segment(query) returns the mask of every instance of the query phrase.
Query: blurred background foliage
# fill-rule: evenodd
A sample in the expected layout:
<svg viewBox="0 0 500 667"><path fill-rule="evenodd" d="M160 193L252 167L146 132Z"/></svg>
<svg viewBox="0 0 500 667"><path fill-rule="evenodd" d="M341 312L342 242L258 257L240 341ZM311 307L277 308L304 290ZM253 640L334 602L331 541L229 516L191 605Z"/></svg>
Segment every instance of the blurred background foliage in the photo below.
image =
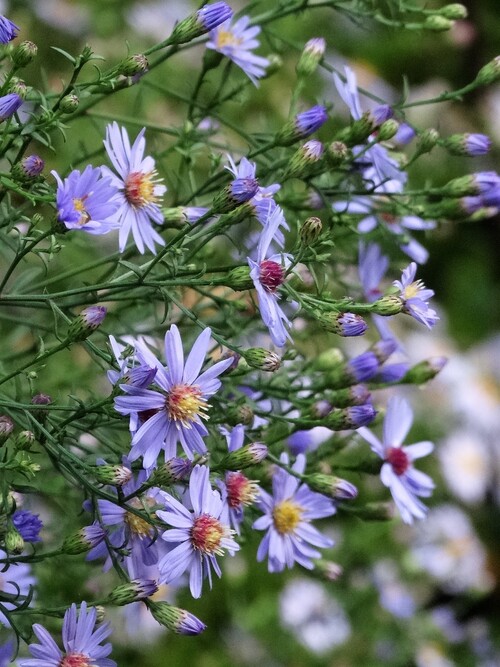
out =
<svg viewBox="0 0 500 667"><path fill-rule="evenodd" d="M439 331L415 337L406 344L419 358L445 352L461 360L453 375L421 394L420 423L414 430L414 439L443 437L456 428L471 430L491 448L483 491L472 497L449 482L449 461L426 469L441 482L431 504L445 513L460 512L463 531L444 539L442 548L426 551L427 567L422 566L417 555L420 529L407 528L399 522L365 522L342 514L324 528L338 541L330 556L346 570L337 581L325 583L296 570L282 575L268 575L265 564L254 563L259 536L249 532L249 543L234 559L226 559L224 577L197 602L182 592L175 600L209 624L202 636L192 639L170 635L136 607L127 622L113 615L115 658L120 666L189 665L193 667L274 666L300 667L377 665L438 667L500 664L499 513L499 445L491 449L499 434L500 341L493 336L500 330L500 222L498 217L477 223L447 223L425 240L431 256L419 275L435 290L443 321ZM498 0L468 0L469 17L442 34L395 30L370 21L356 22L345 13L324 9L290 17L266 27L261 36L261 54L278 53L284 62L279 73L262 82L260 89L245 87L239 99L224 109L225 119L256 131L279 127L287 109L297 55L308 38L323 35L328 42L326 61L337 67L348 61L356 70L361 86L383 99L397 101L407 86L410 100L434 98L442 91L461 88L473 79L479 68L498 54L500 23ZM176 19L183 17L197 4L182 0L14 0L0 3L2 12L22 27L21 36L38 44L38 59L24 71L26 83L59 92L70 74L70 65L52 45L77 55L86 43L110 65L168 36ZM204 49L187 49L149 75L144 85L124 90L73 124L66 137L55 137L54 151L35 145L50 169L65 173L91 159L96 165L102 161L104 125L115 117L137 132L147 118L149 147L157 155L169 189L167 206L184 192L177 178L187 99L194 85ZM456 158L437 148L412 170L412 186L423 189L430 180L439 185L468 171L498 170L500 145L500 86L481 88L460 103L413 106L407 116L418 128L435 127L443 136L462 131L483 131L495 140L490 155L472 160ZM44 599L55 605L108 591L113 577L75 558L71 569L41 566L37 571ZM337 101L328 71L313 76L302 96L305 103ZM66 384L67 366L39 375L45 391L55 395ZM87 239L72 239L71 262L86 262ZM218 67L201 97L209 100L223 69ZM45 500L47 513L53 503L64 505L63 486ZM369 490L372 497L388 498L377 479ZM334 107L331 127L337 127L344 111ZM391 3L373 1L373 6L390 15ZM86 364L75 349L66 363ZM274 3L252 3L254 15ZM75 385L76 394L95 390ZM436 518L434 529L438 536L444 533ZM230 3L240 10L251 3ZM436 1L414 5L442 6ZM438 576L439 565L450 572ZM110 247L104 237L102 253ZM232 71L236 81L245 75ZM59 526L62 535L70 528Z"/></svg>

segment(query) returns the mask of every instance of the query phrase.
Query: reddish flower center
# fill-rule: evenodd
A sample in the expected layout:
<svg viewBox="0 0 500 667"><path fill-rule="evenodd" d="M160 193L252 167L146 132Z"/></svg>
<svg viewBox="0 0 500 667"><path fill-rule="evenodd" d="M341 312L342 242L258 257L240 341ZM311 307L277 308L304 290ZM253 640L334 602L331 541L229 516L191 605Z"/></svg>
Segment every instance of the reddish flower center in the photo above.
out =
<svg viewBox="0 0 500 667"><path fill-rule="evenodd" d="M137 172L133 172L128 175L125 181L125 196L127 200L131 205L139 208L155 202L156 199L154 191L155 184L153 179L157 172L153 171L147 173Z"/></svg>
<svg viewBox="0 0 500 667"><path fill-rule="evenodd" d="M397 216L388 212L383 212L379 214L381 219L386 223L386 224L391 225L395 224L397 221Z"/></svg>
<svg viewBox="0 0 500 667"><path fill-rule="evenodd" d="M208 409L208 403L203 399L201 389L197 386L181 384L173 386L169 392L166 399L166 408L170 419L181 422L184 426L188 426L194 421L197 416L208 420L208 415L202 413Z"/></svg>
<svg viewBox="0 0 500 667"><path fill-rule="evenodd" d="M406 471L410 465L410 460L408 456L405 452L401 447L389 447L386 453L386 460L392 467L395 474L399 476L403 475Z"/></svg>
<svg viewBox="0 0 500 667"><path fill-rule="evenodd" d="M83 654L79 654L74 653L66 655L62 658L57 667L91 667L90 658Z"/></svg>
<svg viewBox="0 0 500 667"><path fill-rule="evenodd" d="M202 553L210 555L215 554L221 555L224 552L220 545L222 538L228 534L228 530L214 517L208 514L202 514L194 520L191 530L191 542L194 548Z"/></svg>
<svg viewBox="0 0 500 667"><path fill-rule="evenodd" d="M269 260L265 260L260 263L259 281L268 292L273 292L284 282L285 272L283 267L275 261Z"/></svg>
<svg viewBox="0 0 500 667"><path fill-rule="evenodd" d="M258 487L256 483L249 480L240 472L229 472L226 476L225 482L228 494L227 501L230 508L234 509L239 507L242 505L248 505L254 502L258 494Z"/></svg>

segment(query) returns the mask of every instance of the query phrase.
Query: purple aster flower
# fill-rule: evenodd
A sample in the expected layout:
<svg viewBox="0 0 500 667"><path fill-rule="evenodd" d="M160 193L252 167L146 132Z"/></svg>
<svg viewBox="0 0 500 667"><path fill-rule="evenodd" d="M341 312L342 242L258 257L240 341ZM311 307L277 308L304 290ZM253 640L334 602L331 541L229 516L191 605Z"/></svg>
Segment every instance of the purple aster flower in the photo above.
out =
<svg viewBox="0 0 500 667"><path fill-rule="evenodd" d="M320 105L317 105L307 110L296 115L295 120L295 124L297 131L298 138L305 138L319 129L328 119L327 113L325 107Z"/></svg>
<svg viewBox="0 0 500 667"><path fill-rule="evenodd" d="M414 280L417 268L416 262L411 262L406 269L403 270L401 281L394 281L393 285L400 290L400 296L404 303L403 312L407 313L430 329L435 325L439 318L435 311L429 307L428 300L434 295L434 291L426 288L421 280Z"/></svg>
<svg viewBox="0 0 500 667"><path fill-rule="evenodd" d="M16 37L19 31L19 27L6 17L0 14L0 43L6 44L12 40Z"/></svg>
<svg viewBox="0 0 500 667"><path fill-rule="evenodd" d="M23 103L23 98L19 94L15 93L10 93L1 97L0 98L0 122L10 117L20 108Z"/></svg>
<svg viewBox="0 0 500 667"><path fill-rule="evenodd" d="M30 155L22 159L20 165L22 170L25 175L30 178L35 178L41 174L45 166L45 162L40 156L36 155Z"/></svg>
<svg viewBox="0 0 500 667"><path fill-rule="evenodd" d="M132 146L125 128L120 128L115 121L106 127L106 137L104 144L109 158L118 176L106 167L102 167L103 174L111 179L111 183L117 188L119 207L115 215L115 219L119 226L119 244L120 252L124 251L130 232L138 249L141 254L145 252L145 246L155 254L155 243L165 246L165 241L153 228L151 223L162 224L164 220L160 205L161 199L167 188L162 184L155 167L155 160L149 156L144 157L145 146L144 127L139 133Z"/></svg>
<svg viewBox="0 0 500 667"><path fill-rule="evenodd" d="M360 336L365 333L368 327L363 318L359 315L351 313L342 313L337 316L336 321L338 329L337 334L346 337Z"/></svg>
<svg viewBox="0 0 500 667"><path fill-rule="evenodd" d="M4 644L0 646L0 667L7 667L12 664L12 660L14 652L14 640L9 640Z"/></svg>
<svg viewBox="0 0 500 667"><path fill-rule="evenodd" d="M194 453L206 453L206 448L203 438L209 433L201 420L209 418L205 413L209 407L207 399L217 392L221 384L217 377L233 363L231 358L220 361L204 372L200 374L210 341L211 331L208 327L198 337L185 363L180 334L176 326L172 325L165 335L165 352L168 368L158 364L155 379L155 383L161 391L153 390L129 384L119 385L127 395L115 398L115 409L126 416L136 412L143 421L133 437L131 451L129 455L131 461L143 456L143 467L148 468L154 465L161 449L165 449L165 459L172 459L176 454L176 444L180 442L187 456L192 459Z"/></svg>
<svg viewBox="0 0 500 667"><path fill-rule="evenodd" d="M372 450L384 461L381 471L381 479L383 484L390 489L392 496L405 523L412 523L414 518L423 519L427 511L426 506L420 501L418 497L429 497L434 487L433 481L425 474L413 467L413 461L426 455L433 451L433 442L426 441L403 447L402 444L410 429L413 419L413 414L410 406L407 401L399 397L392 397L389 401L383 427L383 438L382 442L366 428L361 428L357 431L370 445Z"/></svg>
<svg viewBox="0 0 500 667"><path fill-rule="evenodd" d="M14 526L25 542L40 542L39 533L43 525L42 521L39 519L39 515L32 514L31 512L24 510L17 510L12 516L12 521Z"/></svg>
<svg viewBox="0 0 500 667"><path fill-rule="evenodd" d="M220 1L211 4L207 4L200 8L196 13L198 22L202 24L205 33L212 30L222 23L231 18L233 11L226 2Z"/></svg>
<svg viewBox="0 0 500 667"><path fill-rule="evenodd" d="M323 535L312 525L311 521L333 515L336 511L333 501L318 493L311 491L309 487L281 468L276 466L272 479L273 495L261 490L258 503L264 514L252 524L254 529L267 531L258 548L257 559L260 563L268 555L268 572L281 572L285 567L292 568L295 562L308 569L314 569L313 560L322 556L315 546L324 548L333 546L333 541ZM300 453L292 467L295 472L300 474L304 472L306 460ZM282 453L280 461L288 465L288 455Z"/></svg>
<svg viewBox="0 0 500 667"><path fill-rule="evenodd" d="M233 532L227 524L222 523L223 503L219 493L211 488L209 480L209 469L205 466L196 465L192 471L189 483L189 500L192 507L191 511L169 494L162 492L167 511L159 510L156 515L167 524L175 527L167 530L161 536L164 541L178 545L159 561L160 581L165 584L175 580L189 569L189 582L191 594L196 598L201 597L203 577L208 577L210 589L212 585L212 569L220 578L221 572L216 556L223 555L225 549L232 554L240 548L233 538Z"/></svg>
<svg viewBox="0 0 500 667"><path fill-rule="evenodd" d="M299 454L304 454L308 451L313 451L319 447L322 443L327 441L334 433L333 431L323 426L318 426L308 430L300 430L296 431L289 436L287 440L287 445L293 456L297 456ZM324 415L328 414L333 408L329 403L327 409L325 405Z"/></svg>
<svg viewBox="0 0 500 667"><path fill-rule="evenodd" d="M260 42L255 38L260 32L260 26L254 26L248 27L250 16L243 16L232 25L230 20L221 24L211 32L207 47L216 51L226 56L242 69L244 73L248 76L254 85L258 86L258 79L264 76L269 62L266 58L255 55L252 50L258 48Z"/></svg>
<svg viewBox="0 0 500 667"><path fill-rule="evenodd" d="M62 633L63 652L44 627L39 624L33 624L33 630L40 643L28 645L33 658L19 660L19 667L117 667L116 662L106 657L111 653L112 647L110 643L101 645L102 641L108 637L111 631L108 623L101 625L96 629L97 613L95 608L87 609L87 603L82 601L78 615L75 603L65 612Z"/></svg>
<svg viewBox="0 0 500 667"><path fill-rule="evenodd" d="M467 133L463 134L452 135L443 141L444 145L451 154L472 157L484 155L488 153L491 147L491 139L486 135L478 133Z"/></svg>
<svg viewBox="0 0 500 667"><path fill-rule="evenodd" d="M276 206L270 215L260 237L257 250L257 261L247 258L250 269L250 276L254 283L259 300L259 306L264 324L268 327L271 338L277 347L283 347L290 336L285 325L291 326L290 322L278 303L277 289L285 281L285 271L291 260L288 255L276 255L266 258L270 244L279 229L283 224L283 213L280 207Z"/></svg>
<svg viewBox="0 0 500 667"><path fill-rule="evenodd" d="M2 565L2 570L0 574L0 591L11 595L15 597L20 596L19 603L22 603L24 597L30 595L30 590L36 583L36 579L31 573L31 569L28 564L20 563L9 564L5 570L5 565ZM0 624L10 628L10 623L4 614L0 612ZM7 611L15 609L17 605L12 602L1 602ZM8 557L6 551L0 550L0 559L2 561Z"/></svg>
<svg viewBox="0 0 500 667"><path fill-rule="evenodd" d="M62 181L58 174L54 171L51 172L58 184L56 200L58 219L69 230L78 229L94 235L105 234L112 230L117 229L118 225L114 217L119 205L116 188L112 184L110 178L103 178L100 169L88 165L82 173L77 170L72 171L69 176Z"/></svg>

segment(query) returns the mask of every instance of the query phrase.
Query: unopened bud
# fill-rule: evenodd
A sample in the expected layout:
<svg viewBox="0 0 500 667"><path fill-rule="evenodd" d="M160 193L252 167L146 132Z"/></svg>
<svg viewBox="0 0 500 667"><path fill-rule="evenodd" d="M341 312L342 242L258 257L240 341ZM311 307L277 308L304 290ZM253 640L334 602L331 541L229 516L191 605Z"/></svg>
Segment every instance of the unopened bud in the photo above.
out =
<svg viewBox="0 0 500 667"><path fill-rule="evenodd" d="M146 579L137 579L115 587L108 597L106 601L110 604L119 606L123 606L145 598L150 597L158 591L158 586L154 580Z"/></svg>
<svg viewBox="0 0 500 667"><path fill-rule="evenodd" d="M216 195L213 200L211 210L215 214L227 213L237 208L251 199L257 193L259 186L258 181L253 178L236 178Z"/></svg>
<svg viewBox="0 0 500 667"><path fill-rule="evenodd" d="M52 397L46 394L41 393L34 396L31 401L31 405L42 406L52 405ZM47 418L48 411L43 409L32 410L32 416L40 423L44 424Z"/></svg>
<svg viewBox="0 0 500 667"><path fill-rule="evenodd" d="M236 291L242 291L252 289L254 285L253 281L250 277L250 269L248 265L246 266L241 266L233 268L229 273L225 282L227 286Z"/></svg>
<svg viewBox="0 0 500 667"><path fill-rule="evenodd" d="M333 430L343 430L356 429L372 422L376 415L376 411L370 403L358 406L352 406L342 409L333 409L327 416L321 424Z"/></svg>
<svg viewBox="0 0 500 667"><path fill-rule="evenodd" d="M68 114L72 113L76 111L79 105L79 97L75 94L69 94L63 97L59 105L59 109L64 113Z"/></svg>
<svg viewBox="0 0 500 667"><path fill-rule="evenodd" d="M383 316L390 316L398 314L402 312L404 307L403 299L395 295L387 295L378 299L371 304L371 312Z"/></svg>
<svg viewBox="0 0 500 667"><path fill-rule="evenodd" d="M248 426L252 425L254 418L254 413L252 409L249 405L244 403L240 405L234 405L230 406L226 414L225 419L225 423L231 426L235 426L241 424Z"/></svg>
<svg viewBox="0 0 500 667"><path fill-rule="evenodd" d="M158 466L153 472L148 481L149 485L163 487L169 486L182 480L189 476L193 467L193 463L187 459L179 457L175 457Z"/></svg>
<svg viewBox="0 0 500 667"><path fill-rule="evenodd" d="M491 147L491 139L486 135L478 133L466 133L464 134L456 134L449 137L443 141L443 146L447 149L450 154L459 156L474 157L484 155L488 153Z"/></svg>
<svg viewBox="0 0 500 667"><path fill-rule="evenodd" d="M24 549L25 544L24 540L19 532L15 528L11 526L7 531L4 539L5 545L5 549L8 554L13 554L18 555L22 553Z"/></svg>
<svg viewBox="0 0 500 667"><path fill-rule="evenodd" d="M310 140L301 146L291 157L283 175L283 179L294 178L302 178L317 174L321 170L322 160L324 149L323 145L320 141L314 140Z"/></svg>
<svg viewBox="0 0 500 667"><path fill-rule="evenodd" d="M392 138L396 135L399 128L399 123L394 119L390 118L381 124L377 132L377 137L378 141L387 141Z"/></svg>
<svg viewBox="0 0 500 667"><path fill-rule="evenodd" d="M80 341L84 340L101 325L107 313L107 309L103 306L90 306L81 311L81 312L71 323L68 330L68 338L73 341Z"/></svg>
<svg viewBox="0 0 500 667"><path fill-rule="evenodd" d="M345 337L359 336L364 334L368 327L363 318L359 315L351 313L329 312L326 313L318 311L314 311L314 316L323 328L338 335Z"/></svg>
<svg viewBox="0 0 500 667"><path fill-rule="evenodd" d="M24 81L15 77L13 77L10 82L9 89L9 93L18 95L23 101L27 95L28 89Z"/></svg>
<svg viewBox="0 0 500 667"><path fill-rule="evenodd" d="M312 216L307 218L303 224L300 229L300 238L302 242L306 247L313 243L318 239L321 234L323 226L320 218Z"/></svg>
<svg viewBox="0 0 500 667"><path fill-rule="evenodd" d="M15 66L19 68L24 67L33 61L37 54L38 48L33 42L29 41L24 41L15 47L11 55L12 60Z"/></svg>
<svg viewBox="0 0 500 667"><path fill-rule="evenodd" d="M301 139L306 138L316 131L325 123L328 118L325 107L317 105L304 112L297 114L295 118L284 125L275 138L275 144L283 146L290 145Z"/></svg>
<svg viewBox="0 0 500 667"><path fill-rule="evenodd" d="M468 14L468 9L463 5L458 3L454 3L445 6L438 10L439 14L444 17L451 20L459 20L467 18Z"/></svg>
<svg viewBox="0 0 500 667"><path fill-rule="evenodd" d="M92 524L94 525L84 527L66 538L63 542L61 549L62 552L69 555L75 555L86 552L98 545L106 536L105 530L97 524Z"/></svg>
<svg viewBox="0 0 500 667"><path fill-rule="evenodd" d="M432 128L428 128L419 135L416 146L416 154L420 155L428 153L435 147L439 140L439 134L436 130Z"/></svg>
<svg viewBox="0 0 500 667"><path fill-rule="evenodd" d="M426 19L423 24L423 28L430 31L439 32L450 30L453 26L453 22L444 16L435 14L426 17Z"/></svg>
<svg viewBox="0 0 500 667"><path fill-rule="evenodd" d="M349 158L351 154L346 144L340 141L333 141L328 145L326 153L326 159L329 164L333 167L337 167Z"/></svg>
<svg viewBox="0 0 500 667"><path fill-rule="evenodd" d="M41 174L45 166L45 163L43 159L37 155L31 155L24 158L19 162L13 165L11 172L12 177L22 183L28 183L34 181L36 181Z"/></svg>
<svg viewBox="0 0 500 667"><path fill-rule="evenodd" d="M340 408L358 405L364 405L370 400L371 394L366 385L361 384L357 384L352 386L336 390L328 394L333 407Z"/></svg>
<svg viewBox="0 0 500 667"><path fill-rule="evenodd" d="M149 66L147 58L142 54L136 54L129 57L123 61L118 65L118 73L127 76L133 76L137 74L141 74L147 71Z"/></svg>
<svg viewBox="0 0 500 667"><path fill-rule="evenodd" d="M306 476L304 480L309 487L313 490L337 500L351 500L357 497L358 493L357 488L352 484L346 480L330 475L319 473L314 473Z"/></svg>
<svg viewBox="0 0 500 667"><path fill-rule="evenodd" d="M29 451L36 440L35 435L32 431L25 430L18 433L14 441L14 446L17 451Z"/></svg>
<svg viewBox="0 0 500 667"><path fill-rule="evenodd" d="M298 76L307 77L314 73L322 59L325 52L326 46L325 39L321 38L312 38L306 43L296 66L296 71Z"/></svg>
<svg viewBox="0 0 500 667"><path fill-rule="evenodd" d="M95 466L93 469L93 475L98 481L104 484L110 484L116 486L122 486L128 482L129 482L132 477L132 473L131 469L123 465L118 464L114 465L105 465Z"/></svg>
<svg viewBox="0 0 500 667"><path fill-rule="evenodd" d="M4 444L13 432L14 428L14 422L9 416L5 415L0 415L0 446Z"/></svg>
<svg viewBox="0 0 500 667"><path fill-rule="evenodd" d="M496 56L493 60L488 63L481 68L476 77L475 82L482 85L490 85L500 79L500 56Z"/></svg>
<svg viewBox="0 0 500 667"><path fill-rule="evenodd" d="M314 571L327 581L334 582L338 580L343 574L343 570L342 566L337 563L323 559L319 559L314 561Z"/></svg>
<svg viewBox="0 0 500 667"><path fill-rule="evenodd" d="M148 607L154 619L160 624L166 627L176 633L184 635L198 635L206 629L206 625L188 611L175 607L165 602L156 602L149 600Z"/></svg>
<svg viewBox="0 0 500 667"><path fill-rule="evenodd" d="M447 358L443 357L433 357L417 364L408 370L406 374L402 377L401 383L408 383L420 385L432 379L443 369L447 362Z"/></svg>
<svg viewBox="0 0 500 667"><path fill-rule="evenodd" d="M177 24L168 40L169 44L182 44L190 41L212 30L225 21L231 18L233 14L232 9L224 2L216 2L211 4L207 4L197 11L178 23Z"/></svg>
<svg viewBox="0 0 500 667"><path fill-rule="evenodd" d="M264 443L255 442L228 453L222 460L218 467L227 470L241 470L243 469L259 463L267 457L268 449Z"/></svg>
<svg viewBox="0 0 500 667"><path fill-rule="evenodd" d="M250 348L241 353L242 355L250 367L269 372L274 372L279 369L281 362L281 358L275 353L263 348Z"/></svg>
<svg viewBox="0 0 500 667"><path fill-rule="evenodd" d="M313 360L312 365L315 370L324 371L332 370L336 368L345 361L345 354L338 348L329 348L321 353Z"/></svg>

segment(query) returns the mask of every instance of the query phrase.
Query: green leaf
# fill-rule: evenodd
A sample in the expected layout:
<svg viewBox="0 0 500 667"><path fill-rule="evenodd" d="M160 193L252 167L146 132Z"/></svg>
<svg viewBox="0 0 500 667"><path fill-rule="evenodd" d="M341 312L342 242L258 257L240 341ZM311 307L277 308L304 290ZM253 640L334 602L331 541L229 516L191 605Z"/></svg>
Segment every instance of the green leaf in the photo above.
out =
<svg viewBox="0 0 500 667"><path fill-rule="evenodd" d="M70 54L62 49L58 47L51 46L50 48L58 52L71 62L74 65L76 65L76 59Z"/></svg>

